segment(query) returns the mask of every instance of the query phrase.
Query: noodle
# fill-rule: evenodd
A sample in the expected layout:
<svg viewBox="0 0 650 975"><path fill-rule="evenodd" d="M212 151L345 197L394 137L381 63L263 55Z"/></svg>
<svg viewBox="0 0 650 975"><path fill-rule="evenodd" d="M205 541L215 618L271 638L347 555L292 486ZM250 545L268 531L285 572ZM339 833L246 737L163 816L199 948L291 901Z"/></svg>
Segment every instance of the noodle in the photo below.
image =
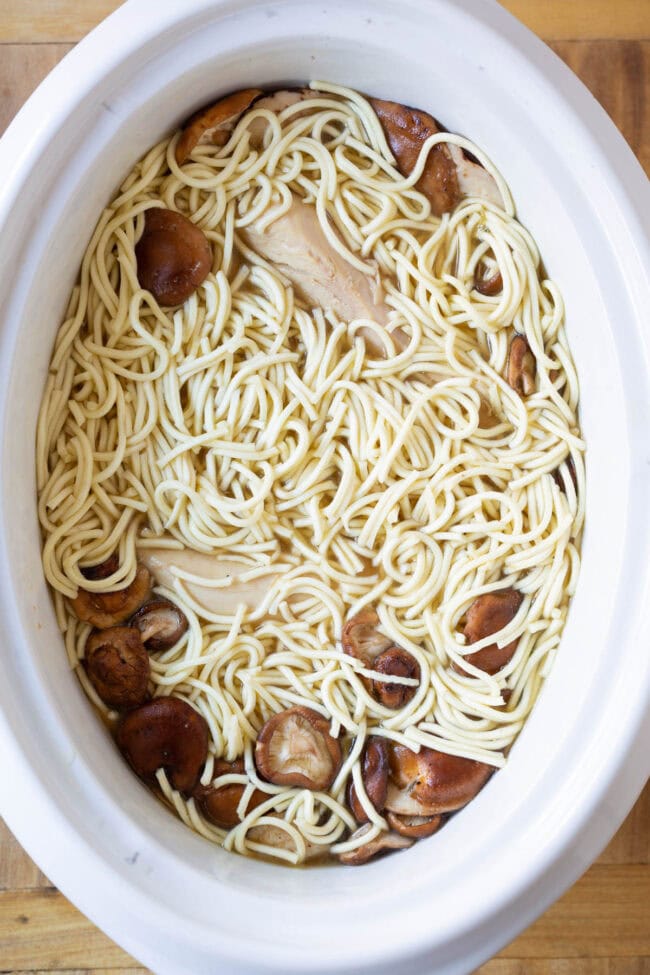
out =
<svg viewBox="0 0 650 975"><path fill-rule="evenodd" d="M185 698L206 718L211 737L203 784L211 782L214 760L244 758L246 772L223 780L247 785L240 804L241 823L228 832L214 826L158 772L161 793L185 823L205 837L243 854L257 853L294 863L328 852L339 853L374 839L387 825L366 795L358 761L369 734L418 748L426 746L500 767L531 709L557 649L577 577L585 495L582 441L577 421L578 381L567 343L561 295L543 274L535 242L515 218L513 202L502 178L476 146L447 132L429 139L409 178L395 170L381 125L362 95L320 82L312 97L277 114L253 107L240 119L226 147L200 146L181 168L174 158L177 135L154 146L134 169L98 222L56 340L38 423L36 462L45 577L53 589L67 653L94 705L111 718L80 665L89 629L66 604L79 589L123 589L134 579L138 549L164 544L237 560L246 579L271 578L258 607L217 614L202 609L187 587L199 578L178 569L170 586L155 589L183 609L190 626L173 649L150 655L154 693ZM341 322L302 301L279 272L245 245L239 233L259 217L267 227L289 209L293 194L314 208L330 246L365 275L379 274L390 316L389 333L370 321ZM258 776L252 756L256 735L269 716L299 703L323 714L351 748L328 793L272 785ZM138 283L134 250L148 207L162 204L197 222L214 248L214 268L194 295L175 310L162 309ZM422 675L415 694L397 713L374 699L361 679L372 673L338 646L345 620L368 604L376 606L384 634L415 657ZM470 197L439 219L416 186L431 145L445 141L472 151L497 181L506 209ZM492 676L465 662L459 621L479 594L515 586L524 600L504 635L519 644L509 664ZM524 335L537 361L537 391L522 400L504 379L512 329ZM362 324L386 338L395 327L408 335L408 348L376 359L356 333ZM498 264L504 289L492 298L473 289L474 273L484 259ZM356 826L344 799L350 776L372 827L361 840L347 837ZM120 568L107 580L88 582L79 566L99 563L117 549ZM264 143L253 149L248 130L255 119L266 122ZM282 831L276 845L260 842L260 825ZM266 802L248 809L253 788L267 794ZM486 406L495 422L481 425ZM566 471L571 458L578 489ZM551 476L559 468L565 490Z"/></svg>

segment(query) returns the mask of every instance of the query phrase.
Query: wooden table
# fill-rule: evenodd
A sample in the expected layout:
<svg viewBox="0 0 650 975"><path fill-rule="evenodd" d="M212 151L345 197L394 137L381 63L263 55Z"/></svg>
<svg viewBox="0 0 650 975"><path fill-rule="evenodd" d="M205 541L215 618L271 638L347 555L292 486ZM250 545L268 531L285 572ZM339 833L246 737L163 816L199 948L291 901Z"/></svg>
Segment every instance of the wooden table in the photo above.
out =
<svg viewBox="0 0 650 975"><path fill-rule="evenodd" d="M481 975L650 975L650 784L603 855L559 902L492 961L480 968ZM586 83L622 131L645 168L650 174L650 0L506 0L505 5L545 39ZM142 975L146 971L83 917L47 880L0 822L0 973L46 972L113 975ZM119 5L117 0L0 0L0 134L39 81L87 31Z"/></svg>

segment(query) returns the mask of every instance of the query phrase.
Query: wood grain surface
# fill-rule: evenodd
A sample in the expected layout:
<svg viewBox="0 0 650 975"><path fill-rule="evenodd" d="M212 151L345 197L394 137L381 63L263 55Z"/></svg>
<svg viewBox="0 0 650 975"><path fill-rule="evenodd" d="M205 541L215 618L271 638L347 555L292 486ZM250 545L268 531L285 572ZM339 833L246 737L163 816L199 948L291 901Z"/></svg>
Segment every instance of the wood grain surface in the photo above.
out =
<svg viewBox="0 0 650 975"><path fill-rule="evenodd" d="M650 784L614 839L591 869L542 917L494 959L479 969L480 975L650 975ZM650 0L508 0L504 5L547 41L588 86L622 132L650 175ZM0 820L0 973L47 973L53 975L141 975L146 971L80 914L50 883L24 852ZM0 0L0 134L39 82L80 37L118 6L117 0Z"/></svg>

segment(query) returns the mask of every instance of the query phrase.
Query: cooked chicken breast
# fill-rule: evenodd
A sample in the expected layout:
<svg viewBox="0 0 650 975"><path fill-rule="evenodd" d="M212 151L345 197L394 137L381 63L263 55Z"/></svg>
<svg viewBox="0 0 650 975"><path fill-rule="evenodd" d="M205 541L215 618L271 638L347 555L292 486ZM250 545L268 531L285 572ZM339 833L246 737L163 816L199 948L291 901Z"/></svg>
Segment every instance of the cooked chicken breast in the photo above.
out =
<svg viewBox="0 0 650 975"><path fill-rule="evenodd" d="M293 285L300 296L313 307L320 307L345 323L360 319L369 319L388 329L389 311L372 276L363 273L344 259L331 245L322 230L315 208L294 196L290 209L263 230L254 222L240 232L243 242L282 273ZM359 332L375 354L386 356L386 346L372 329L360 328ZM390 332L397 349L403 349L408 343L408 337L398 328Z"/></svg>

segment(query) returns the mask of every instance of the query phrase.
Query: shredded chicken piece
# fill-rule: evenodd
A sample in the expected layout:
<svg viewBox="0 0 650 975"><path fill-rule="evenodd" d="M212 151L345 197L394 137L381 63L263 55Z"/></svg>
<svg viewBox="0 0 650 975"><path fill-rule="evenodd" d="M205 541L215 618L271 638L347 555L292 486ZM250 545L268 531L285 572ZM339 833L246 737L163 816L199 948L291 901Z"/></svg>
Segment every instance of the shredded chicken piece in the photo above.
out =
<svg viewBox="0 0 650 975"><path fill-rule="evenodd" d="M242 602L248 610L255 610L266 596L277 577L277 573L270 573L244 582L239 576L251 568L238 561L223 559L217 556L188 549L177 550L161 548L142 548L138 551L139 559L149 570L159 584L173 589L175 578L171 568L175 567L184 572L210 581L230 580L224 587L214 588L192 582L183 583L191 597L208 612L216 614L233 614Z"/></svg>
<svg viewBox="0 0 650 975"><path fill-rule="evenodd" d="M389 310L380 294L376 282L349 263L331 246L322 230L315 208L294 196L290 209L262 231L255 221L240 232L244 243L281 272L294 286L299 295L314 307L320 307L345 322L368 318L384 328L388 328ZM375 355L386 356L387 346L372 329L361 327L358 331ZM409 338L399 329L393 329L390 334L398 350L405 348Z"/></svg>

